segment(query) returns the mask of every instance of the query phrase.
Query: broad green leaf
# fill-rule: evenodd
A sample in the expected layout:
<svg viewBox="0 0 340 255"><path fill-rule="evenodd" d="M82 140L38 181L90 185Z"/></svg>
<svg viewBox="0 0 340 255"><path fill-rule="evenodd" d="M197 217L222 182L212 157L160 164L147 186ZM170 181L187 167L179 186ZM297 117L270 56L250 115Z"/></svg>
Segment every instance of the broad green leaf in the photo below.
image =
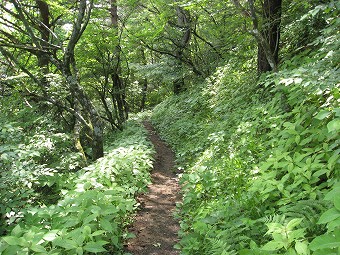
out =
<svg viewBox="0 0 340 255"><path fill-rule="evenodd" d="M0 254L5 255L21 254L20 251L21 253L23 249L21 248L23 247L17 246L11 246L7 247L4 251L3 250Z"/></svg>
<svg viewBox="0 0 340 255"><path fill-rule="evenodd" d="M119 240L118 236L114 235L116 236L111 236L111 242L114 246L118 247L119 245Z"/></svg>
<svg viewBox="0 0 340 255"><path fill-rule="evenodd" d="M306 241L300 242L302 241L296 241L295 245L295 249L298 254L301 255L309 255L308 244L308 242Z"/></svg>
<svg viewBox="0 0 340 255"><path fill-rule="evenodd" d="M19 245L21 244L21 240L17 237L13 236L6 236L2 238L4 239L3 240L10 245Z"/></svg>
<svg viewBox="0 0 340 255"><path fill-rule="evenodd" d="M327 124L328 132L331 132L340 130L340 118L337 118L331 121Z"/></svg>
<svg viewBox="0 0 340 255"><path fill-rule="evenodd" d="M23 231L18 223L14 228L11 233L13 237L14 236L18 236L18 238Z"/></svg>
<svg viewBox="0 0 340 255"><path fill-rule="evenodd" d="M101 228L111 233L113 232L113 228L110 222L105 218L101 218L100 220L100 224Z"/></svg>
<svg viewBox="0 0 340 255"><path fill-rule="evenodd" d="M283 242L275 241L271 241L269 242L262 247L261 249L267 251L275 251L280 249L284 247L285 243Z"/></svg>
<svg viewBox="0 0 340 255"><path fill-rule="evenodd" d="M45 253L47 253L46 249L42 246L37 244L31 244L33 245L29 248L32 250L36 252L43 253L47 254Z"/></svg>
<svg viewBox="0 0 340 255"><path fill-rule="evenodd" d="M330 191L326 194L324 199L327 200L334 201L334 199L339 197L340 195L340 186L337 184L336 184L331 191Z"/></svg>
<svg viewBox="0 0 340 255"><path fill-rule="evenodd" d="M323 110L319 112L314 118L321 120L325 119L326 118L330 115L331 112L327 110Z"/></svg>
<svg viewBox="0 0 340 255"><path fill-rule="evenodd" d="M295 140L296 144L299 144L301 139L301 138L298 134L296 137L295 135Z"/></svg>
<svg viewBox="0 0 340 255"><path fill-rule="evenodd" d="M339 211L337 212L340 212L340 196L336 197L334 199L334 204L335 208Z"/></svg>
<svg viewBox="0 0 340 255"><path fill-rule="evenodd" d="M329 232L335 231L335 230L340 228L340 217L332 221L327 224L327 228Z"/></svg>
<svg viewBox="0 0 340 255"><path fill-rule="evenodd" d="M328 159L327 165L328 169L332 169L334 167L340 156L339 155L339 150L338 150L334 152L332 156Z"/></svg>
<svg viewBox="0 0 340 255"><path fill-rule="evenodd" d="M90 242L86 244L83 248L85 251L92 252L102 252L107 251L106 249L102 247L104 245L108 243L104 241L99 241L97 242Z"/></svg>
<svg viewBox="0 0 340 255"><path fill-rule="evenodd" d="M291 242L293 242L293 241L304 237L305 233L305 228L299 228L301 229L297 229L288 233L288 237Z"/></svg>
<svg viewBox="0 0 340 255"><path fill-rule="evenodd" d="M75 249L79 246L77 244L74 240L58 238L53 241L53 243L54 245L59 246L67 250Z"/></svg>
<svg viewBox="0 0 340 255"><path fill-rule="evenodd" d="M78 247L76 250L77 255L83 255L83 248L82 247Z"/></svg>
<svg viewBox="0 0 340 255"><path fill-rule="evenodd" d="M340 108L335 108L334 107L333 112L335 112L335 116L340 117Z"/></svg>
<svg viewBox="0 0 340 255"><path fill-rule="evenodd" d="M98 230L91 234L92 237L101 235L105 233L107 231L100 230Z"/></svg>
<svg viewBox="0 0 340 255"><path fill-rule="evenodd" d="M290 247L285 254L286 255L300 255L302 254L298 254L293 247Z"/></svg>
<svg viewBox="0 0 340 255"><path fill-rule="evenodd" d="M283 225L279 223L275 223L276 222L272 223L268 223L266 224L268 228L268 230L266 234L269 234L275 232L273 233L277 232L281 232L281 231L283 227Z"/></svg>
<svg viewBox="0 0 340 255"><path fill-rule="evenodd" d="M65 222L64 227L67 227L65 228L76 226L78 223L79 225L79 221L80 220L71 218L69 219L68 219L66 223Z"/></svg>
<svg viewBox="0 0 340 255"><path fill-rule="evenodd" d="M286 227L288 230L292 230L293 228L297 226L302 222L303 218L297 218L293 219L288 223Z"/></svg>
<svg viewBox="0 0 340 255"><path fill-rule="evenodd" d="M319 236L314 239L310 244L310 249L314 251L316 250L329 248L331 249L340 247L340 241L339 237L338 239L332 234L324 234L326 235Z"/></svg>
<svg viewBox="0 0 340 255"><path fill-rule="evenodd" d="M58 235L57 236L57 231L51 231L47 233L43 236L43 238L44 240L49 241L53 241Z"/></svg>
<svg viewBox="0 0 340 255"><path fill-rule="evenodd" d="M83 230L82 231L85 236L89 236L91 233L92 232L91 227L87 226L84 226Z"/></svg>
<svg viewBox="0 0 340 255"><path fill-rule="evenodd" d="M95 214L92 214L88 216L84 219L83 224L85 225L91 222L92 221L94 221L97 217L99 215Z"/></svg>
<svg viewBox="0 0 340 255"><path fill-rule="evenodd" d="M136 235L134 233L130 232L126 233L126 235L124 237L124 239L127 239L136 238Z"/></svg>
<svg viewBox="0 0 340 255"><path fill-rule="evenodd" d="M339 212L336 208L332 208L328 210L322 214L318 222L318 224L324 224L336 219L340 217L340 210Z"/></svg>

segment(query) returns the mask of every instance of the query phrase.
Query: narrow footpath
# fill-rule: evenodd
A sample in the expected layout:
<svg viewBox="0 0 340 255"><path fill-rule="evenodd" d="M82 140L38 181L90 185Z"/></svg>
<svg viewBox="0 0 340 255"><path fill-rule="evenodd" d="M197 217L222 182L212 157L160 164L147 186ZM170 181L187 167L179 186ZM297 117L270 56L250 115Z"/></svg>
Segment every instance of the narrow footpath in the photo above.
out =
<svg viewBox="0 0 340 255"><path fill-rule="evenodd" d="M173 216L176 206L176 202L180 202L180 190L177 177L174 171L174 154L171 150L159 137L152 126L149 122L144 122L145 127L149 133L149 138L153 144L156 151L155 160L152 173L152 184L148 185L149 192L138 197L141 208L136 217L133 225L129 230L136 235L136 238L129 240L126 247L126 251L134 255L178 255L180 252L172 247L178 242L177 233L179 229L179 223L175 220Z"/></svg>

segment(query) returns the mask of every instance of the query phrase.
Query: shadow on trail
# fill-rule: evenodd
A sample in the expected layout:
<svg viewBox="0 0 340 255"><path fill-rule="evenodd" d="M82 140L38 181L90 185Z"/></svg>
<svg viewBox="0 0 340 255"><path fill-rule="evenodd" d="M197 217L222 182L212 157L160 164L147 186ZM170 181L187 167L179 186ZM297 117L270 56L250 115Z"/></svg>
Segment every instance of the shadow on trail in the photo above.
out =
<svg viewBox="0 0 340 255"><path fill-rule="evenodd" d="M174 154L171 150L159 137L149 122L144 122L145 127L149 133L149 138L153 144L156 150L155 161L153 166L153 170L151 174L152 182L148 187L148 193L140 195L138 198L141 208L136 217L134 223L129 230L136 235L136 238L129 240L126 247L126 251L134 255L178 255L180 252L172 247L179 241L177 235L179 228L179 224L173 217L176 207L176 203L180 201L180 189L178 183L178 179L174 171Z"/></svg>

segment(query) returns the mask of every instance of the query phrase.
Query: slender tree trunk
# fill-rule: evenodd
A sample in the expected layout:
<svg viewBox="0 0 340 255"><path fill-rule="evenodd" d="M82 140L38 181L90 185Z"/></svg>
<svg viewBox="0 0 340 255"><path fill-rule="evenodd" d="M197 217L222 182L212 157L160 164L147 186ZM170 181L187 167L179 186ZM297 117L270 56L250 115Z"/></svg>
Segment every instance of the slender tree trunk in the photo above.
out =
<svg viewBox="0 0 340 255"><path fill-rule="evenodd" d="M173 83L173 88L174 94L178 94L182 91L184 90L185 81L183 77L183 62L179 60L183 58L183 54L185 50L188 46L191 38L190 15L188 11L185 10L179 6L176 7L177 19L178 26L183 32L182 37L178 44L177 49L175 53L176 59L178 59L176 66L177 72L179 73L180 77L176 79Z"/></svg>
<svg viewBox="0 0 340 255"><path fill-rule="evenodd" d="M141 100L140 109L138 110L143 111L145 108L146 100L147 98L148 82L147 78L143 78L141 81L142 87L142 96ZM140 53L143 65L145 66L147 63L147 62L144 50L141 46L140 48Z"/></svg>
<svg viewBox="0 0 340 255"><path fill-rule="evenodd" d="M70 89L71 94L74 95L76 103L78 101L81 107L81 112L90 120L82 120L86 126L90 131L91 143L92 155L92 159L95 160L104 156L103 147L103 124L99 115L95 107L87 96L85 92L81 86L78 77L78 71L75 59L75 55L74 52L75 46L79 39L85 28L89 18L89 13L84 25L84 21L86 6L86 0L80 0L79 7L79 13L76 21L69 41L64 53L62 65L61 69L64 77L65 77ZM82 115L74 112L77 118Z"/></svg>
<svg viewBox="0 0 340 255"><path fill-rule="evenodd" d="M82 126L80 121L78 120L80 119L75 118L74 127L73 129L74 141L75 146L79 153L80 153L84 163L86 164L87 160L87 158L84 151L81 141L81 132ZM79 111L79 107L78 106L74 106L75 111Z"/></svg>
<svg viewBox="0 0 340 255"><path fill-rule="evenodd" d="M118 108L118 113L117 117L118 125L121 130L123 124L127 120L128 116L128 108L126 100L125 89L125 85L121 77L121 57L120 59L121 50L119 41L118 36L119 38L119 26L118 22L119 18L118 15L117 0L110 0L110 11L111 25L114 32L113 36L116 37L117 43L114 48L113 55L113 60L111 72L112 86L111 95L113 100L115 101Z"/></svg>
<svg viewBox="0 0 340 255"><path fill-rule="evenodd" d="M145 109L146 101L148 86L148 82L146 78L145 77L142 81L142 95L140 107L140 111L146 110Z"/></svg>
<svg viewBox="0 0 340 255"><path fill-rule="evenodd" d="M280 35L280 29L282 6L282 0L264 0L262 18L263 16L263 26L260 32L262 36L267 43L269 47L269 49L264 48L267 47L261 43L258 44L258 73L261 73L269 71L277 71L279 47ZM272 56L272 60L268 59L268 54L265 50L269 50ZM269 63L272 61L273 63Z"/></svg>
<svg viewBox="0 0 340 255"><path fill-rule="evenodd" d="M44 1L40 0L36 0L36 3L38 7L40 16L40 20L39 29L41 37L41 43L42 49L43 51L37 55L38 60L38 64L42 71L44 76L42 79L42 83L46 86L48 86L48 82L46 76L49 72L49 58L48 54L42 52L44 51L48 51L48 47L50 34L49 28L50 30L50 15L49 8L48 4Z"/></svg>
<svg viewBox="0 0 340 255"><path fill-rule="evenodd" d="M85 115L88 116L89 120L86 126L90 131L91 143L92 155L92 159L95 160L101 157L103 157L104 153L103 148L103 124L99 115L95 107L89 99L81 87L78 80L76 75L71 72L70 68L65 67L64 71L64 75L70 87L71 93L75 94L75 100L79 102L83 111L85 111ZM76 112L76 118L81 115ZM74 135L77 136L77 134Z"/></svg>

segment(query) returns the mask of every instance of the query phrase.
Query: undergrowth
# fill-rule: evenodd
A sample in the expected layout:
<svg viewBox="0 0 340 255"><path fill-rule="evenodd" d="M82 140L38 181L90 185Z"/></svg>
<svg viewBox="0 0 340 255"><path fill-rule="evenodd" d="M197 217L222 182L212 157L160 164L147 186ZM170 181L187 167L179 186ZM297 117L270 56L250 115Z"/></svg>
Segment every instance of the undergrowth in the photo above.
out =
<svg viewBox="0 0 340 255"><path fill-rule="evenodd" d="M16 181L13 188L0 195L12 203L19 203L11 200L12 189L22 204L8 205L2 203L2 207L11 208L7 215L12 215L13 221L10 216L4 224L7 234L0 239L0 254L8 255L17 254L108 254L122 254L123 243L125 239L131 237L126 228L130 221L130 217L137 205L135 197L138 192L144 191L150 180L149 171L152 165L153 148L147 140L145 131L136 121L129 121L124 131L114 133L107 144L105 157L78 171L68 171L63 174L55 170L49 176L46 165L40 166L44 173L39 175L39 169L31 167L29 171L38 178L33 178L23 171L25 179L16 176L16 171L13 165L5 157L18 157L16 165L25 170L24 159L17 148L12 151L5 147L6 153L1 157L2 163L8 170L2 173L4 181L8 175L13 174ZM26 185L22 182L30 182L34 185L54 187L58 199L52 203L30 203L20 194L27 193L35 198L37 192L31 189L31 185ZM20 127L8 124L1 129L2 139L6 138L5 134L20 135ZM49 136L51 146L55 145L53 137ZM43 151L45 147L41 146L38 152ZM21 145L26 148L31 145ZM34 166L39 166L36 161ZM2 186L7 184L2 181ZM60 135L61 139L66 135ZM5 145L0 146L3 150ZM29 158L34 156L28 154Z"/></svg>
<svg viewBox="0 0 340 255"><path fill-rule="evenodd" d="M243 68L231 61L219 69L205 82L194 89L181 95L170 98L156 107L152 118L162 136L172 145L178 156L178 163L184 170L181 180L183 191L183 202L180 206L178 216L181 220L180 242L177 246L184 255L275 254L338 254L340 245L340 203L339 182L340 174L339 139L340 123L339 58L339 34L336 30L340 20L333 18L317 39L312 43L316 50L301 52L284 64L280 72L263 76L257 83L254 79L255 71Z"/></svg>

